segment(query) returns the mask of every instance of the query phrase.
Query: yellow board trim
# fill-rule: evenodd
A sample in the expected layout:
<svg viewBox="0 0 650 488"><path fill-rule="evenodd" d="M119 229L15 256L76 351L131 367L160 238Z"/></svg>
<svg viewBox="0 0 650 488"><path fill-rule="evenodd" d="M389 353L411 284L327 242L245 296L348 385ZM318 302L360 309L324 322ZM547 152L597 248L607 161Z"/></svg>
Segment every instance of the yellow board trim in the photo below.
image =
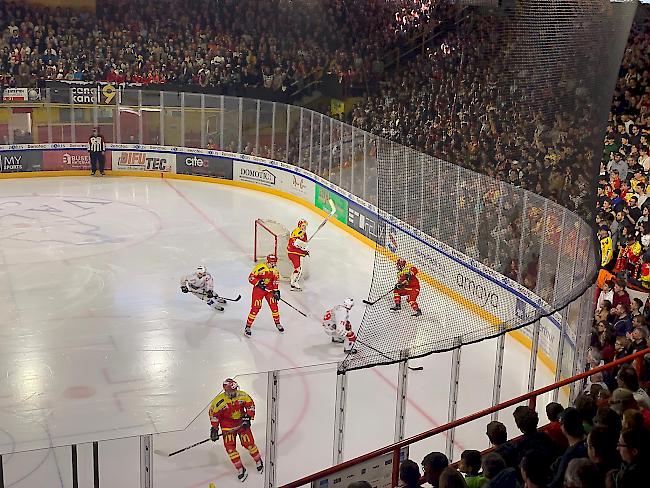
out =
<svg viewBox="0 0 650 488"><path fill-rule="evenodd" d="M328 213L296 196L278 189L269 188L246 182L227 180L205 176L189 175L148 171L106 170L106 176L126 176L173 179L213 183L259 191L293 201L325 217ZM502 322L499 318L423 272L420 277L427 283L485 321L496 327ZM0 173L0 179L18 178L72 176L88 176L90 172L82 170L64 170L58 171L23 172L17 173ZM334 218L330 222L368 246L374 248L392 260L396 260L396 255ZM532 349L532 341L518 330L507 332L514 339L528 349ZM538 358L554 375L556 372L556 364L544 351L538 351Z"/></svg>

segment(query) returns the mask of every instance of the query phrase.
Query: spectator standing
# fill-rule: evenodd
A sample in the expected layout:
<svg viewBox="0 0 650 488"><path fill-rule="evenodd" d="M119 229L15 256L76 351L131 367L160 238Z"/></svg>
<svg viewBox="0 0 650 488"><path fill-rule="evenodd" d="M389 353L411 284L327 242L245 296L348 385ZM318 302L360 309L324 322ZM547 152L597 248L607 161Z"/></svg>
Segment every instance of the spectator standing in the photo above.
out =
<svg viewBox="0 0 650 488"><path fill-rule="evenodd" d="M501 455L508 467L516 467L518 462L517 453L517 449L508 439L506 426L502 423L497 421L492 421L487 425L486 434L491 444L494 448L494 452Z"/></svg>
<svg viewBox="0 0 650 488"><path fill-rule="evenodd" d="M515 422L517 426L523 434L521 438L516 444L518 461L520 461L524 454L530 450L535 450L540 451L550 458L555 457L555 448L549 436L546 434L537 430L539 419L537 412L527 406L520 406L515 409L513 414Z"/></svg>
<svg viewBox="0 0 650 488"><path fill-rule="evenodd" d="M543 453L536 451L530 451L525 454L520 463L520 471L521 477L524 483L523 488L547 488L550 477L550 463Z"/></svg>
<svg viewBox="0 0 650 488"><path fill-rule="evenodd" d="M437 452L431 452L425 456L422 462L422 466L423 468L425 481L431 484L435 488L439 488L439 480L442 473L449 464L448 458L443 453Z"/></svg>
<svg viewBox="0 0 650 488"><path fill-rule="evenodd" d="M558 460L553 464L551 469L553 474L548 488L562 488L566 471L569 463L573 459L587 457L587 449L585 435L582 418L579 412L576 408L570 407L563 411L560 417L560 421L563 433L567 439L569 446Z"/></svg>
<svg viewBox="0 0 650 488"><path fill-rule="evenodd" d="M95 177L98 168L100 176L104 176L105 164L105 144L103 136L99 132L99 128L93 128L91 137L89 138L88 145L88 149L90 157L91 171L91 175Z"/></svg>
<svg viewBox="0 0 650 488"><path fill-rule="evenodd" d="M551 402L546 407L546 413L549 423L544 430L551 439L557 448L558 452L563 452L568 447L568 443L562 431L561 425L558 418L564 409L562 405L556 402Z"/></svg>
<svg viewBox="0 0 650 488"><path fill-rule="evenodd" d="M602 426L597 426L587 435L587 450L589 459L594 463L599 473L603 481L608 472L619 467L621 461L617 451L617 442L619 434Z"/></svg>
<svg viewBox="0 0 650 488"><path fill-rule="evenodd" d="M480 473L481 467L481 453L476 450L465 450L461 455L461 457L458 470L465 475L465 482L468 488L481 488L487 481L485 477Z"/></svg>
<svg viewBox="0 0 650 488"><path fill-rule="evenodd" d="M640 387L636 370L630 366L622 366L617 375L617 381L619 388L623 388L631 391L639 407L646 410L650 410L650 397L644 389Z"/></svg>
<svg viewBox="0 0 650 488"><path fill-rule="evenodd" d="M484 488L518 488L518 480L516 471L514 468L506 467L505 461L503 459L498 453L493 452L485 455L482 460L482 468L483 474L488 481L488 483L484 485Z"/></svg>
<svg viewBox="0 0 650 488"><path fill-rule="evenodd" d="M401 463L399 470L399 482L398 486L402 488L420 488L420 479L421 475L417 464L413 461L407 459Z"/></svg>
<svg viewBox="0 0 650 488"><path fill-rule="evenodd" d="M612 473L612 480L617 488L637 488L647 486L648 482L647 465L643 464L648 462L648 435L645 430L637 429L632 429L621 432L617 447L622 460L622 464L620 469Z"/></svg>
<svg viewBox="0 0 650 488"><path fill-rule="evenodd" d="M465 481L461 473L455 469L451 467L447 467L441 474L439 484L439 488L469 488Z"/></svg>
<svg viewBox="0 0 650 488"><path fill-rule="evenodd" d="M604 488L604 480L600 478L600 475L594 463L588 459L582 458L577 458L570 461L567 468L563 484L563 488Z"/></svg>

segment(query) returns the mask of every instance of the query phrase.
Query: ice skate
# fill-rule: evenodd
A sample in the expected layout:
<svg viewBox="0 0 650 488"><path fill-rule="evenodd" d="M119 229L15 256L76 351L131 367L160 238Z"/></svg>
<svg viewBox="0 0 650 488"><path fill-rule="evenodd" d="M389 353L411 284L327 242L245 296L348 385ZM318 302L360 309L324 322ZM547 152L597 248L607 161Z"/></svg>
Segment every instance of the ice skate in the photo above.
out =
<svg viewBox="0 0 650 488"><path fill-rule="evenodd" d="M264 470L264 465L262 460L261 459L257 462L256 466L256 470L257 468L258 473L262 474Z"/></svg>
<svg viewBox="0 0 650 488"><path fill-rule="evenodd" d="M279 323L274 325L276 326L276 327L279 332L283 333L285 330L281 324Z"/></svg>
<svg viewBox="0 0 650 488"><path fill-rule="evenodd" d="M401 303L397 303L392 307L390 307L390 311L395 312L400 311L401 309Z"/></svg>
<svg viewBox="0 0 650 488"><path fill-rule="evenodd" d="M344 353L347 354L355 354L359 351L354 347L349 349L344 349Z"/></svg>
<svg viewBox="0 0 650 488"><path fill-rule="evenodd" d="M422 313L420 309L417 309L412 315L413 317L417 317L422 315Z"/></svg>
<svg viewBox="0 0 650 488"><path fill-rule="evenodd" d="M332 337L331 340L331 342L336 343L344 343L344 339L341 337Z"/></svg>
<svg viewBox="0 0 650 488"><path fill-rule="evenodd" d="M251 328L250 326L245 326L244 332L245 336L250 337L251 337L252 333Z"/></svg>
<svg viewBox="0 0 650 488"><path fill-rule="evenodd" d="M246 469L243 466L239 471L237 477L240 482L244 482L247 478L248 474Z"/></svg>
<svg viewBox="0 0 650 488"><path fill-rule="evenodd" d="M217 303L222 304L226 304L227 302L228 301L218 296L215 296L214 299L215 299Z"/></svg>

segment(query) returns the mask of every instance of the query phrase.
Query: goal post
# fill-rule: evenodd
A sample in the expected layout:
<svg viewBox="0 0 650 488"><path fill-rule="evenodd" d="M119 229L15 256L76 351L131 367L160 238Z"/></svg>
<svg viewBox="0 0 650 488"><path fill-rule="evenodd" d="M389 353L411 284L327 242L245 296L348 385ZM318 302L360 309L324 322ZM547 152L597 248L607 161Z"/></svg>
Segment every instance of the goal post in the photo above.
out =
<svg viewBox="0 0 650 488"><path fill-rule="evenodd" d="M254 244L253 259L256 263L263 262L268 254L275 254L278 258L277 268L280 274L280 279L284 281L289 281L293 270L293 266L289 259L286 251L290 233L286 226L276 221L269 219L258 219L255 220L254 231ZM310 258L302 259L301 266L303 271L302 276L303 280L309 276L307 262Z"/></svg>

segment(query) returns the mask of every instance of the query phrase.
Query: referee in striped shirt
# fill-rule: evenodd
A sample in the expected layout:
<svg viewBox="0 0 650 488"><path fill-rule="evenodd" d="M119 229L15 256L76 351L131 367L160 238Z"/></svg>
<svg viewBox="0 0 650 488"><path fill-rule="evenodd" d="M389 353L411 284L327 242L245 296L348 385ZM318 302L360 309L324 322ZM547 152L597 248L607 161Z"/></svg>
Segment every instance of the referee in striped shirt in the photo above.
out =
<svg viewBox="0 0 650 488"><path fill-rule="evenodd" d="M89 139L88 146L88 150L90 155L91 171L91 175L94 177L99 166L100 176L104 176L105 164L105 144L103 136L99 133L98 128L93 128L92 135Z"/></svg>

